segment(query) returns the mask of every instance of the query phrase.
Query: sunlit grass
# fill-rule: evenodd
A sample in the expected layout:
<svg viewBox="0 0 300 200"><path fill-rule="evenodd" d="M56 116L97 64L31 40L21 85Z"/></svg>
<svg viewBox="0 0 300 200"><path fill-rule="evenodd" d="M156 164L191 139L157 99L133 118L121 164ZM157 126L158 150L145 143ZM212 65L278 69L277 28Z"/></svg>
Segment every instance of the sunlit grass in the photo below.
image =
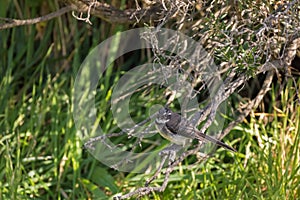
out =
<svg viewBox="0 0 300 200"><path fill-rule="evenodd" d="M72 96L75 77L83 60L90 50L109 36L122 29L122 27L101 23L97 20L93 21L93 27L78 22L69 16L63 19L65 23L71 21L72 27L60 27L56 21L46 22L44 31L35 26L21 27L0 32L0 64L1 68L0 91L0 156L0 199L106 199L117 193L127 192L138 187L142 187L149 175L118 172L102 164L82 149L82 141L78 138L73 118ZM224 141L236 148L238 152L234 154L222 149L218 149L214 156L205 162L195 165L195 156L186 160L171 174L167 189L162 193L155 193L141 199L297 199L300 195L299 132L300 116L300 108L293 83L289 81L280 94L276 83L269 93L272 98L268 105L269 110L262 112L252 112L249 118L233 130ZM101 108L98 116L102 127L106 131L116 128L113 117L109 111L109 92L123 73L122 69L107 71L106 75L99 83L100 91L106 91L96 96L96 105ZM157 95L157 90L152 90L147 92L143 103L143 95L134 95L131 101L142 107L147 107L163 98ZM143 119L148 111L131 108L132 113L137 120ZM130 63L139 62L140 57L135 55L126 62L121 63L129 69ZM152 185L160 185L164 179L163 174L154 181ZM16 18L13 7L10 16ZM62 54L61 48L65 48L68 53ZM37 37L41 33L43 37Z"/></svg>
<svg viewBox="0 0 300 200"><path fill-rule="evenodd" d="M273 88L270 92L272 99L270 103L270 112L260 113L252 112L249 119L235 128L229 136L238 135L238 142L232 144L238 149L237 153L233 154L221 149L216 152L214 156L204 163L197 165L190 164L188 159L171 175L169 185L164 193L155 193L150 199L296 199L299 195L299 177L300 173L299 160L299 141L300 107L297 101L295 89L291 80L282 92L278 95L278 88ZM142 186L141 180L145 180L145 175L136 175L126 179L125 185L124 189L128 190L132 187L134 188L138 185ZM163 178L162 174L153 184L155 185L162 184ZM148 196L141 199L149 199Z"/></svg>

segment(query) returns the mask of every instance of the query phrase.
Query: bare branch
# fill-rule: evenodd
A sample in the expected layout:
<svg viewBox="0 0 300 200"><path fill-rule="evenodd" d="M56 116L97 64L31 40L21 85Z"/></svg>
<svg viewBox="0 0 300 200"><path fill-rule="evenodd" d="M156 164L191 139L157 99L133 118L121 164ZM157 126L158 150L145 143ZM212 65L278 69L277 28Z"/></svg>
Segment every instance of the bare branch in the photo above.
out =
<svg viewBox="0 0 300 200"><path fill-rule="evenodd" d="M0 20L5 21L7 22L5 23L0 24L0 30L5 29L16 27L18 26L29 25L35 24L40 22L47 21L60 16L72 10L71 6L67 6L58 10L47 15L31 19L23 20L18 19L2 18L1 16Z"/></svg>
<svg viewBox="0 0 300 200"><path fill-rule="evenodd" d="M160 18L160 16L158 13L161 9L161 5L154 5L149 8L143 9L139 9L135 8L133 9L121 10L114 7L108 4L96 1L92 2L88 0L68 0L64 2L67 6L60 9L47 15L31 19L26 19L26 20L6 18L0 18L0 20L5 21L5 23L0 24L0 30L5 29L11 28L19 26L35 24L40 22L47 21L62 15L73 10L81 13L77 17L73 12L73 15L76 19L85 21L90 24L91 24L89 19L91 15L98 17L102 19L111 23L120 23L118 24L126 23L130 24L139 22L143 22L147 21L148 22L152 20L156 20ZM87 13L87 17L82 17L83 13Z"/></svg>
<svg viewBox="0 0 300 200"><path fill-rule="evenodd" d="M267 72L267 76L264 81L263 85L261 89L257 95L255 99L248 103L246 107L240 114L235 121L233 121L226 127L222 133L218 138L220 139L226 136L231 130L233 128L244 120L246 116L248 116L251 111L252 110L256 108L261 102L266 93L269 91L272 81L274 74L274 70Z"/></svg>
<svg viewBox="0 0 300 200"><path fill-rule="evenodd" d="M91 9L90 14L94 16L98 17L108 22L113 23L120 23L118 24L127 23L132 24L132 23L149 21L151 20L155 20L160 18L160 15L158 13L161 9L161 5L154 5L149 8L142 9L138 8L131 9L121 10L109 4L96 1L97 2L93 2L93 9ZM67 4L71 5L73 9L79 12L88 12L90 7L91 1L89 0L67 0L66 3Z"/></svg>

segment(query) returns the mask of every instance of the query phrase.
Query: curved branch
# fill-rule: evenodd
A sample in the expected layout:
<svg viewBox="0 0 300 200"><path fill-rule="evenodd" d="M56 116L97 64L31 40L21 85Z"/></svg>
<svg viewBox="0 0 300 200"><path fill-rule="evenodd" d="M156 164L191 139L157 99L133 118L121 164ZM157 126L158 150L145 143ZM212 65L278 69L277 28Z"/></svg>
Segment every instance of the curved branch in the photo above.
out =
<svg viewBox="0 0 300 200"><path fill-rule="evenodd" d="M71 6L66 6L56 11L51 13L44 16L39 17L31 19L22 20L16 19L4 18L0 17L0 20L6 21L6 23L4 23L0 24L0 30L5 29L11 28L24 25L30 25L49 20L60 16L72 10Z"/></svg>
<svg viewBox="0 0 300 200"><path fill-rule="evenodd" d="M98 17L108 22L113 23L120 23L118 24L127 23L129 24L155 20L159 19L160 15L158 13L161 9L161 5L154 5L147 9L131 9L121 10L114 7L106 3L102 3L97 1L92 2L89 0L64 0L64 2L67 6L60 9L47 15L31 19L19 20L21 19L1 18L0 16L0 20L5 21L5 23L0 24L0 30L5 29L11 28L24 25L30 25L49 20L60 16L68 12L73 11L77 11L81 13L88 13L88 17L91 13L91 15Z"/></svg>

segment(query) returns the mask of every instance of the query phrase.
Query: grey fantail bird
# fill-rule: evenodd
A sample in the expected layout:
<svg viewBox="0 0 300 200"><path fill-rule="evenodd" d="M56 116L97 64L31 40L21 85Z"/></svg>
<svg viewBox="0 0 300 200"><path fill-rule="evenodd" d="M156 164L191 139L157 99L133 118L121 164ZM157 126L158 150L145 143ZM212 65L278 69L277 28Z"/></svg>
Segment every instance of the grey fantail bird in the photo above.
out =
<svg viewBox="0 0 300 200"><path fill-rule="evenodd" d="M168 108L164 107L159 110L157 117L155 120L155 124L162 137L163 137L168 140L175 144L183 146L190 143L193 139L197 139L201 141L208 142L208 141L220 146L231 151L236 152L236 150L230 146L212 137L200 132L197 128L192 125L188 120L177 113L176 113L172 111Z"/></svg>

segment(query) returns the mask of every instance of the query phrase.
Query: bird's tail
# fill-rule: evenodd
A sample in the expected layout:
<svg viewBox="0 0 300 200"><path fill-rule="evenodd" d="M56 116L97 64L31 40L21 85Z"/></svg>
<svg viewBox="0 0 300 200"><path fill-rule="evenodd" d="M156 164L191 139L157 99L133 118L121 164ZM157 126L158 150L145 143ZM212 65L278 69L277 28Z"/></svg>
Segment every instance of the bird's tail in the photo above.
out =
<svg viewBox="0 0 300 200"><path fill-rule="evenodd" d="M222 142L221 141L214 138L208 135L201 133L197 131L196 134L196 138L200 140L203 140L211 142L217 144L217 145L222 147L231 151L236 152L236 150L232 147Z"/></svg>

